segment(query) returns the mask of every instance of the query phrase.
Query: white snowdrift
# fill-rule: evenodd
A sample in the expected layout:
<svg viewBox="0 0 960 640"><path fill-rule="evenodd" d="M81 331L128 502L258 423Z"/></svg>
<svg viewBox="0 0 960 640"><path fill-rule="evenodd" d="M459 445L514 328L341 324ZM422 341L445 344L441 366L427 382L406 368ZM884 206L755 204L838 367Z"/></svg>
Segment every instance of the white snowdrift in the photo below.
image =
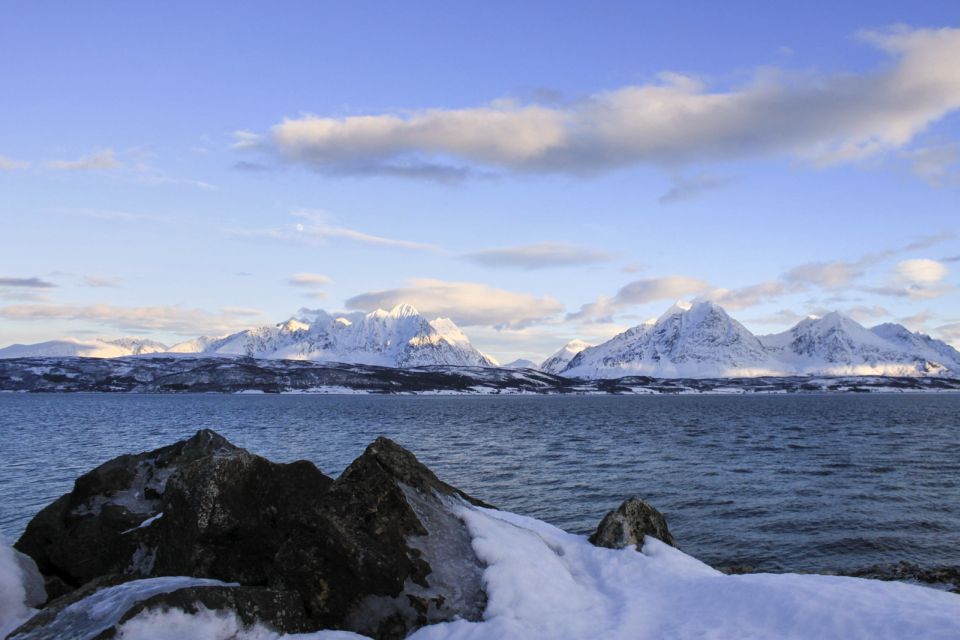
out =
<svg viewBox="0 0 960 640"><path fill-rule="evenodd" d="M932 589L900 583L831 576L758 574L727 577L692 557L649 537L640 554L634 548L611 550L592 547L584 537L570 534L537 520L505 512L463 507L460 513L471 531L475 551L486 564L484 578L489 599L483 622L458 621L422 628L410 637L415 640L546 639L552 640L697 638L896 639L907 638L954 639L960 637L960 596ZM148 611L122 625L118 637L128 640L190 638L261 640L345 640L359 635L329 631L308 634L281 636L261 626L245 629L232 614L204 611L194 616L175 611Z"/></svg>

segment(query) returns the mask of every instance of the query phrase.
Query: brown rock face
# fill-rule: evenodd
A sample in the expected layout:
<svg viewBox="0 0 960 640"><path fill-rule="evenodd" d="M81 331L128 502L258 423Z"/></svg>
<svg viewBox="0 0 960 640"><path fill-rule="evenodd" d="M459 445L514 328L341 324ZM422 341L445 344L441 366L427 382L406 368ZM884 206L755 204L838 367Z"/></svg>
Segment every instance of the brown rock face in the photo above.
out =
<svg viewBox="0 0 960 640"><path fill-rule="evenodd" d="M298 632L328 628L348 629L380 638L400 638L421 625L457 618L479 619L485 606L481 567L456 509L468 504L487 506L441 481L409 452L387 438L379 438L334 481L306 460L280 465L236 447L212 431L204 430L187 440L148 453L117 457L78 479L73 491L39 512L15 547L34 558L49 584L68 594L84 585L110 584L162 576L211 578L242 587L200 586L155 596L148 604L190 610L198 605L238 611L245 622L264 621L281 631ZM42 625L33 624L30 637L44 637ZM55 603L44 619L55 620ZM129 615L146 607L138 602Z"/></svg>
<svg viewBox="0 0 960 640"><path fill-rule="evenodd" d="M596 531L588 540L596 546L608 548L623 548L635 544L638 548L642 548L644 536L652 536L672 546L676 545L667 527L666 520L660 512L638 497L631 497L622 503L616 510L608 512L603 518Z"/></svg>

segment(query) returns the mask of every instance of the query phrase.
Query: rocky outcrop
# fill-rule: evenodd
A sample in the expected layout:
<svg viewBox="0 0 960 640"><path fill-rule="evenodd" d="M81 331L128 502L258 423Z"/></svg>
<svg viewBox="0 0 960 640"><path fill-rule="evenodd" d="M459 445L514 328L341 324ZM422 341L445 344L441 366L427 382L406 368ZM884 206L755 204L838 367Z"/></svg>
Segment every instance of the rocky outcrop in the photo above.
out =
<svg viewBox="0 0 960 640"><path fill-rule="evenodd" d="M605 515L594 534L590 536L589 541L596 546L608 548L623 548L634 545L641 550L645 536L652 536L672 546L676 546L663 515L639 497L631 497L623 502L617 509L609 512Z"/></svg>
<svg viewBox="0 0 960 640"><path fill-rule="evenodd" d="M192 611L200 607L234 610L246 623L263 622L284 633L339 627L379 638L401 638L419 626L455 618L479 619L485 606L481 564L472 550L470 537L456 510L466 504L487 506L441 481L409 452L387 438L379 438L334 481L306 460L281 465L236 447L217 434L206 429L187 440L151 452L117 457L78 479L73 490L43 510L31 522L15 547L35 559L52 596L62 595L15 637L54 638L66 612L106 589L124 589L129 601L121 618L96 633L111 633L112 626L148 607L171 607Z"/></svg>

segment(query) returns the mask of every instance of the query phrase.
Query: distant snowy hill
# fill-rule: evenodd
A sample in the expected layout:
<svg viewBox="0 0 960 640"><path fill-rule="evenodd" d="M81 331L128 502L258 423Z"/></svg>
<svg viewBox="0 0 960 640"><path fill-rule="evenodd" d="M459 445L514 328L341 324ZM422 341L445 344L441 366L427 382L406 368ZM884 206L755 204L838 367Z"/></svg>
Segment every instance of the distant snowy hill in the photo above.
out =
<svg viewBox="0 0 960 640"><path fill-rule="evenodd" d="M960 353L950 345L896 324L883 324L868 330L852 319L835 312L819 318L807 318L783 333L756 337L713 302L699 302L692 305L678 303L656 321L634 327L597 346L581 351L560 374L565 376L584 378L617 378L633 374L664 378L703 378L808 375L833 376L960 376Z"/></svg>
<svg viewBox="0 0 960 640"><path fill-rule="evenodd" d="M207 355L234 355L274 359L291 359L338 362L397 367L410 367L432 365L477 366L496 366L495 361L475 349L463 333L450 319L442 318L429 321L409 305L399 305L389 311L379 310L367 314L359 313L335 316L319 310L308 317L292 319L274 326L258 327L222 337L204 337L175 345L169 350L179 353L193 353Z"/></svg>
<svg viewBox="0 0 960 640"><path fill-rule="evenodd" d="M900 376L923 375L946 375L960 373L960 353L945 343L910 331L901 325L885 324L869 330L852 319L833 312L819 318L807 318L783 333L765 336L760 339L766 349L785 364L793 372L826 375L887 375Z"/></svg>
<svg viewBox="0 0 960 640"><path fill-rule="evenodd" d="M503 368L510 369L526 369L539 370L539 365L528 359L520 358L500 366Z"/></svg>
<svg viewBox="0 0 960 640"><path fill-rule="evenodd" d="M612 378L635 375L670 378L747 377L782 374L782 367L771 356L756 337L715 303L704 301L692 305L680 303L673 306L656 321L635 327L598 346L586 349L573 358L561 375L586 378Z"/></svg>
<svg viewBox="0 0 960 640"><path fill-rule="evenodd" d="M85 341L68 338L27 345L16 344L0 349L0 358L41 357L85 357L108 358L164 352L169 348L165 345L154 341L137 338L122 338L114 340L103 340L97 339Z"/></svg>
<svg viewBox="0 0 960 640"><path fill-rule="evenodd" d="M564 370L575 356L585 349L592 346L583 340L575 339L569 342L556 352L541 363L539 369L544 372L554 374L558 374Z"/></svg>

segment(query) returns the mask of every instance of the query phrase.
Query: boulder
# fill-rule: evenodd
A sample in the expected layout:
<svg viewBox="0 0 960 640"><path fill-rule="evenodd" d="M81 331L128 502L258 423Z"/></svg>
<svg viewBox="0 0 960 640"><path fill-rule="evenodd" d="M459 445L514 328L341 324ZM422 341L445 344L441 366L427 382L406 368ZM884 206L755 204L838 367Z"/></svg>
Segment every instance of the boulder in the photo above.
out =
<svg viewBox="0 0 960 640"><path fill-rule="evenodd" d="M192 585L131 600L123 620L149 607L174 607L193 612L198 607L235 610L245 623L262 621L283 633L338 628L381 638L401 638L419 626L458 618L479 620L487 603L481 577L483 568L472 549L470 536L457 511L467 505L488 506L438 479L409 452L387 438L379 438L334 481L306 460L280 465L236 447L217 434L205 429L189 439L148 453L117 457L78 479L73 491L44 509L30 523L15 547L35 559L49 586L56 585L65 596L48 606L44 625L34 624L31 639L44 637L42 628L56 629L57 611L104 588L169 576L216 580L218 585Z"/></svg>
<svg viewBox="0 0 960 640"><path fill-rule="evenodd" d="M596 531L590 536L589 541L596 546L608 548L623 548L634 545L640 550L643 545L644 537L649 535L671 546L676 546L667 526L666 520L662 514L639 497L631 497L626 500L615 510L608 512L601 521Z"/></svg>

